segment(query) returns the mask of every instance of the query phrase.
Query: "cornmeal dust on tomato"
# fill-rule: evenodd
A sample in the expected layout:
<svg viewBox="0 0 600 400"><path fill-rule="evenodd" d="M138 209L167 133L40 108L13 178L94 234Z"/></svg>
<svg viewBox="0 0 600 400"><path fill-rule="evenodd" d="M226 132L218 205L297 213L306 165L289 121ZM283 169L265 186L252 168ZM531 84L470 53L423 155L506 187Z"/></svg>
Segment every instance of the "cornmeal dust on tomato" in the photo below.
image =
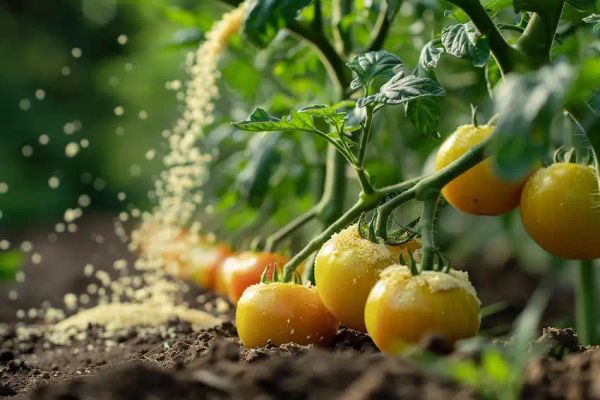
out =
<svg viewBox="0 0 600 400"><path fill-rule="evenodd" d="M273 345L279 345L292 342L304 345L312 344L325 346L329 344L337 332L338 323L325 307L318 295L315 287L309 287L293 283L274 282L266 284L262 283L248 287L238 301L236 313L236 323L239 336L243 344L247 347L264 347L270 340Z"/></svg>
<svg viewBox="0 0 600 400"><path fill-rule="evenodd" d="M539 170L528 180L521 197L521 218L524 226L529 235L543 248L550 253L565 259L573 259L588 260L600 258L600 199L596 172L593 167L585 165L569 163L555 163L548 167Z"/></svg>
<svg viewBox="0 0 600 400"><path fill-rule="evenodd" d="M319 295L330 312L342 323L348 327L358 330L365 331L364 312L365 302L370 291L379 278L380 272L388 266L398 262L401 254L405 255L420 248L420 243L415 240L410 241L403 245L394 246L374 243L361 237L358 230L358 225L354 224L334 235L322 246L315 260L315 279Z"/></svg>
<svg viewBox="0 0 600 400"><path fill-rule="evenodd" d="M480 301L465 272L452 270L448 273L435 271L424 271L414 277L406 266L395 265L388 268L382 273L381 279L373 288L368 297L365 309L365 320L368 333L381 351L393 355L400 354L412 345L417 343L429 334L437 334L452 343L460 339L471 337L477 334L480 324Z"/></svg>
<svg viewBox="0 0 600 400"><path fill-rule="evenodd" d="M453 207L468 213L478 215L500 215L512 210L519 204L521 191L526 179L516 182L508 182L501 179L493 172L492 160L488 158L453 180L442 189L443 196ZM495 127L490 125L465 125L457 128L455 132L447 138L438 151L435 163L436 170L440 170L455 161L472 148L487 138L493 131Z"/></svg>

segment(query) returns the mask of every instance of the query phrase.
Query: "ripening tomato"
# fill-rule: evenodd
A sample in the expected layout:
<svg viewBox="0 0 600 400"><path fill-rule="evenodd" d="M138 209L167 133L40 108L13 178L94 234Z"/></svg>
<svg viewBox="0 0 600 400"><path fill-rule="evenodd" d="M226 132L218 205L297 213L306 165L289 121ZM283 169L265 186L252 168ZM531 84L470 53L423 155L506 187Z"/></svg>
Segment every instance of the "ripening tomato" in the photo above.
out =
<svg viewBox="0 0 600 400"><path fill-rule="evenodd" d="M220 271L222 282L218 283L217 288L219 290L225 289L228 297L233 303L237 302L246 288L252 285L259 283L263 272L269 266L267 277L271 279L273 270L276 267L281 268L290 258L280 254L265 252L261 252L245 251L229 257L224 262Z"/></svg>
<svg viewBox="0 0 600 400"><path fill-rule="evenodd" d="M325 307L314 288L291 283L274 282L266 284L262 283L250 286L244 292L237 305L236 316L236 323L239 336L243 344L247 347L260 347L266 345L269 340L275 345L279 345L291 342L304 345L312 344L319 345L328 345L337 332L338 323Z"/></svg>
<svg viewBox="0 0 600 400"><path fill-rule="evenodd" d="M201 287L213 290L215 289L217 272L224 260L232 254L231 249L225 244L216 244L206 241L202 241L198 245L194 246L186 258L185 266L182 268L184 277L190 280Z"/></svg>
<svg viewBox="0 0 600 400"><path fill-rule="evenodd" d="M411 345L417 343L428 334L438 334L450 342L476 335L480 325L480 318L479 314L480 304L475 290L469 281L466 273L452 270L448 273L433 271L424 271L414 277L406 266L395 265L388 268L381 274L381 279L373 288L368 297L365 309L365 320L368 333L381 351L394 355L401 353Z"/></svg>
<svg viewBox="0 0 600 400"><path fill-rule="evenodd" d="M365 331L364 314L364 307L368 294L379 278L380 272L387 267L398 262L401 254L406 254L420 248L420 243L414 240L399 246L394 246L373 243L361 237L358 230L358 226L354 224L332 236L330 240L324 244L318 253L315 262L315 279L318 292L325 305L334 316L342 323L348 327L358 330Z"/></svg>
<svg viewBox="0 0 600 400"><path fill-rule="evenodd" d="M478 215L500 215L514 209L519 203L521 192L527 178L516 182L508 182L501 179L494 173L491 159L486 159L449 183L442 190L443 197L453 206L467 213ZM477 127L473 125L465 125L458 128L441 146L436 156L436 170L440 170L459 158L470 149L484 140L493 132L495 126L481 125Z"/></svg>
<svg viewBox="0 0 600 400"><path fill-rule="evenodd" d="M600 258L600 216L597 175L593 167L584 165L568 163L556 163L548 167L539 170L528 180L521 197L521 218L524 226L529 235L545 250L557 256L567 259L593 259Z"/></svg>

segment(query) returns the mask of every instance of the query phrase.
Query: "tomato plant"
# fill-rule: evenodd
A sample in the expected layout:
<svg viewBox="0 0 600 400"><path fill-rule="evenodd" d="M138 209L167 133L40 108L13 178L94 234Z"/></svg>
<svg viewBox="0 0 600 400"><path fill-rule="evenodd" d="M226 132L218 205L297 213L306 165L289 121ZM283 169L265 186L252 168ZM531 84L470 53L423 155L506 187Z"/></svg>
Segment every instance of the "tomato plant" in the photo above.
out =
<svg viewBox="0 0 600 400"><path fill-rule="evenodd" d="M315 261L315 279L319 295L330 312L344 325L354 329L365 331L364 312L365 305L368 294L379 278L380 271L397 262L402 254L408 258L408 252L412 252L421 247L416 240L412 240L402 245L390 245L373 243L359 235L358 225L351 225L327 241L319 251Z"/></svg>
<svg viewBox="0 0 600 400"><path fill-rule="evenodd" d="M364 317L368 332L379 349L390 354L400 354L412 344L416 344L428 335L438 335L452 343L460 339L471 337L478 333L480 321L478 297L466 274L453 270L445 272L433 271L426 271L414 276L407 266L391 266L383 272L381 278L370 292L365 308Z"/></svg>
<svg viewBox="0 0 600 400"><path fill-rule="evenodd" d="M283 269L283 282L290 282L299 266L306 261L309 273L314 266L313 257L318 250L315 275L319 292L334 314L351 326L363 328L357 313L337 312L332 287L327 281L343 280L342 289L351 286L355 277L370 276L367 283L357 280L356 288L369 287L375 274L359 273L383 268L373 260L365 260L362 272L337 267L338 252L328 252L330 238L358 220L361 239L373 242L373 248L383 248L418 237L421 243L419 261L403 257L416 281L422 273L447 274L451 270L435 238L437 217L442 194L452 205L474 214L499 215L514 209L521 199L520 192L527 177L567 135L552 134L559 125L577 128L586 144L595 154L600 148L600 140L590 133L600 124L595 113L589 112L589 99L596 101L600 78L594 48L586 47L576 60L554 56L558 48L568 54L561 45L580 29L592 29L585 23L597 21L594 15L583 17L597 6L591 1L523 0L511 2L481 2L477 0L450 0L451 12L445 13L452 21L435 28L434 36L425 41L418 58L382 50L396 18L400 15L400 1L378 1L378 17L370 40L353 39L353 24L333 24L333 44L326 23L352 14L352 4L332 7L324 2L290 1L280 4L259 1L249 8L243 28L249 40L263 49L270 45L278 31L285 30L315 48L328 74L332 87L329 101L318 103L297 102L290 112L259 107L246 119L232 124L239 130L257 133L269 132L284 136L302 133L328 144L326 170L320 198L313 206L265 239L267 251L272 251L285 239L315 220L322 222L324 228L290 259ZM495 122L489 125L460 127L440 148L434 173L381 184L370 168L374 153L371 146L384 134L377 126L390 117L394 106L403 105L404 117L396 128L401 134L409 120L414 131L435 137L422 136L422 142L437 140L440 119L448 112L441 105L452 84L441 79L440 66L453 59L464 60L459 68L479 71L489 96L478 104ZM344 208L347 168L359 189L353 205ZM405 206L410 202L421 210L417 221L405 221ZM362 294L355 299L358 305L342 304L353 310L360 309ZM356 241L356 259L360 259L361 242ZM585 315L595 314L594 307L586 307ZM572 29L563 31L562 24L572 24ZM325 271L340 269L329 278ZM228 4L239 5L240 1L228 0ZM582 293L589 295L589 288L582 287ZM470 315L474 312L466 306L465 312ZM380 148L378 154L390 152Z"/></svg>
<svg viewBox="0 0 600 400"><path fill-rule="evenodd" d="M293 283L272 282L253 285L245 290L237 305L236 318L238 333L243 344L248 347L260 347L266 345L269 341L276 345L292 342L300 344L328 345L337 332L338 323L323 304L314 287L309 287Z"/></svg>

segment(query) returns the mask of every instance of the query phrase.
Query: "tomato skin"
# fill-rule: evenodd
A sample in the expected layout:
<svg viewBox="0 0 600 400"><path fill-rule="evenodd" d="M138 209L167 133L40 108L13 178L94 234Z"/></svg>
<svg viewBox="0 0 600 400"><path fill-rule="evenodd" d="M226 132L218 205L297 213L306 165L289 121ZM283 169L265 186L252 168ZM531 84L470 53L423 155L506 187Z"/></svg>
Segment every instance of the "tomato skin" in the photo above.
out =
<svg viewBox="0 0 600 400"><path fill-rule="evenodd" d="M556 163L548 167L539 170L528 180L521 197L521 218L526 231L540 246L550 253L562 258L584 260L600 258L600 211L598 207L598 186L596 173L593 167L584 165L568 163Z"/></svg>
<svg viewBox="0 0 600 400"><path fill-rule="evenodd" d="M247 347L261 347L266 345L269 340L275 345L292 342L303 345L328 345L337 333L338 323L325 307L321 301L314 287L309 287L291 283L273 283L252 285L245 290L237 305L236 316L236 323L239 336L243 344Z"/></svg>
<svg viewBox="0 0 600 400"><path fill-rule="evenodd" d="M401 246L390 246L382 244L376 244L360 237L357 225L352 225L332 237L320 250L315 261L315 279L318 292L325 305L329 310L340 322L348 327L362 331L366 331L364 319L364 307L369 293L379 278L380 272L390 265L397 263L401 254L420 248L420 243L416 241L411 241Z"/></svg>
<svg viewBox="0 0 600 400"><path fill-rule="evenodd" d="M517 182L508 182L500 179L493 171L492 160L488 158L447 184L442 190L443 197L454 207L464 212L476 215L487 215L494 216L503 214L515 208L519 203L521 191L527 179L527 177ZM470 125L465 125L457 128L455 132L447 138L438 151L435 163L436 170L442 169L460 157L470 149L481 142L493 132L495 126L483 125L477 127Z"/></svg>
<svg viewBox="0 0 600 400"><path fill-rule="evenodd" d="M217 271L223 263L232 253L231 249L225 244L217 244L202 243L193 247L187 259L186 265L184 269L185 273L185 277L201 287L215 291Z"/></svg>
<svg viewBox="0 0 600 400"><path fill-rule="evenodd" d="M237 303L245 289L250 286L259 283L263 272L268 266L269 268L267 275L268 279L272 277L273 269L276 266L280 268L289 261L289 257L277 253L261 252L245 251L229 257L224 262L221 269L221 276L222 282L218 288L220 291L224 287L227 295L233 303Z"/></svg>
<svg viewBox="0 0 600 400"><path fill-rule="evenodd" d="M390 267L383 272L380 280L373 288L368 298L365 309L365 320L368 333L381 351L393 355L399 355L412 345L417 343L428 334L439 334L452 343L460 339L473 336L478 332L480 324L479 312L480 302L465 273L453 271L449 274L433 271L425 271L414 278L406 266L395 265Z"/></svg>

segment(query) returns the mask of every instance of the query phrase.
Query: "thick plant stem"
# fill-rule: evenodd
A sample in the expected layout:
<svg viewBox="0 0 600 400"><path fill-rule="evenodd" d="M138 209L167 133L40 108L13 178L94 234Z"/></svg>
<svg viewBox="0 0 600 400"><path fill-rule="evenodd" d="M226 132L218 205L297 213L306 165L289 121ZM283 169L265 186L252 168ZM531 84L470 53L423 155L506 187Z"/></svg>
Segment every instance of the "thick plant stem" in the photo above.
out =
<svg viewBox="0 0 600 400"><path fill-rule="evenodd" d="M578 267L577 280L576 305L576 326L580 342L585 345L591 345L598 344L598 324L599 320L598 315L596 273L593 261L581 261Z"/></svg>
<svg viewBox="0 0 600 400"><path fill-rule="evenodd" d="M347 186L347 182L345 174L346 166L346 161L342 155L329 145L327 154L325 179L323 195L317 206L317 216L324 225L328 225L335 221L344 211L344 202Z"/></svg>
<svg viewBox="0 0 600 400"><path fill-rule="evenodd" d="M434 220L440 195L439 191L435 196L428 200L424 201L420 220L419 224L421 233L422 249L421 271L434 270L434 258L436 249L434 235Z"/></svg>
<svg viewBox="0 0 600 400"><path fill-rule="evenodd" d="M344 24L344 17L352 12L354 0L332 0L332 28L336 50L340 53L346 55L351 53L353 48L352 27L348 24Z"/></svg>
<svg viewBox="0 0 600 400"><path fill-rule="evenodd" d="M309 210L292 221L278 231L271 235L266 239L265 251L272 252L281 241L297 230L316 217L318 211L318 207L314 207Z"/></svg>
<svg viewBox="0 0 600 400"><path fill-rule="evenodd" d="M537 68L549 62L550 62L550 54L560 19L564 8L565 0L533 0L528 3L527 11L532 11L533 13L522 36L520 37L515 46L518 49L524 54L526 54L531 68Z"/></svg>

